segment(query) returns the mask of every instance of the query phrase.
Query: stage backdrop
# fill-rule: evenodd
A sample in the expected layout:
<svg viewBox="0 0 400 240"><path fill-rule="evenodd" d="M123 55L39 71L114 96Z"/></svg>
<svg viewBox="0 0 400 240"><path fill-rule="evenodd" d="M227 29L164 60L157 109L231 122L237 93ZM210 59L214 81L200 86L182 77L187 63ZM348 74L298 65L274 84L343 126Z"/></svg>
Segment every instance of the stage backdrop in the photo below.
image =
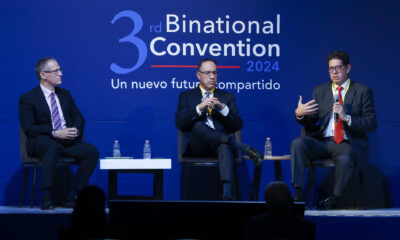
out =
<svg viewBox="0 0 400 240"><path fill-rule="evenodd" d="M323 2L305 1L226 0L222 1L155 1L122 1L87 0L53 1L3 0L0 4L0 78L1 82L0 141L0 205L14 205L18 203L23 171L19 155L19 139L18 100L20 95L39 84L33 69L38 58L52 56L58 60L63 70L63 87L70 90L86 119L85 140L97 146L102 158L112 155L112 143L116 138L120 141L122 155L141 158L145 139L150 139L153 157L172 158L172 169L165 171L164 182L165 200L180 199L180 165L177 159L177 137L174 119L179 92L197 86L194 66L203 57L215 58L219 65L218 88L234 93L244 122L243 141L263 151L266 136L272 138L273 154L289 154L291 140L300 134L300 126L295 123L294 112L300 95L308 102L315 85L329 81L326 59L327 54L334 50L343 50L349 53L352 65L351 80L364 83L373 88L379 128L370 135L370 157L367 181L368 203L370 207L400 207L399 183L400 179L399 143L397 138L400 133L400 115L398 110L400 38L399 4L395 1L346 1ZM149 176L122 175L121 180L121 193L150 194L152 182ZM249 199L251 181L254 168L251 162L244 161L238 168L241 185L242 200ZM107 190L107 173L97 168L89 181ZM273 163L267 163L263 166L261 189L274 179ZM284 181L289 184L291 176L289 161L283 161ZM326 175L318 175L321 181L326 180Z"/></svg>

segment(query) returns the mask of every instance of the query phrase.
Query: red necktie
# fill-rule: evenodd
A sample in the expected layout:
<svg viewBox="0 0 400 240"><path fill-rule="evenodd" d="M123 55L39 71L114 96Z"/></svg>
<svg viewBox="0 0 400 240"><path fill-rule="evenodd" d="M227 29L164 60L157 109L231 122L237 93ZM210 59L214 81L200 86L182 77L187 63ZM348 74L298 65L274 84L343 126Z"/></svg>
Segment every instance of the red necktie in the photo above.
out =
<svg viewBox="0 0 400 240"><path fill-rule="evenodd" d="M337 123L336 121L335 124L334 137L334 141L338 144L339 144L343 141L344 137L343 128L342 120L339 116L338 119ZM339 97L339 99L338 99L340 104L343 105L342 97L341 92L341 90L344 88L340 86L338 86L337 89Z"/></svg>

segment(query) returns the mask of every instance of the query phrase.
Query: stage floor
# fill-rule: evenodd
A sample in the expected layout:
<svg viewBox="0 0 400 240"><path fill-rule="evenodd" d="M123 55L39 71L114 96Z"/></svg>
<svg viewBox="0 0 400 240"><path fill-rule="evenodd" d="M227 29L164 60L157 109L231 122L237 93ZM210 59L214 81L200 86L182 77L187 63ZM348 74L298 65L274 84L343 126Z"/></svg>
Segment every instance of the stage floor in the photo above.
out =
<svg viewBox="0 0 400 240"><path fill-rule="evenodd" d="M330 210L326 211L314 210L305 210L305 218L315 223L317 228L317 240L335 240L339 239L344 240L364 239L395 240L400 239L400 209L374 209L370 210ZM72 209L62 208L57 208L54 210L48 210L44 211L36 207L32 209L26 206L21 208L9 206L0 206L0 239L58 239L58 233L59 229L68 227Z"/></svg>
<svg viewBox="0 0 400 240"><path fill-rule="evenodd" d="M400 209L374 209L370 210L305 210L305 217L400 217ZM23 208L8 206L0 206L0 214L72 214L72 208L65 208L59 207L54 210L46 210L44 211L37 207L32 208L24 206ZM106 210L107 214L109 212L108 207Z"/></svg>

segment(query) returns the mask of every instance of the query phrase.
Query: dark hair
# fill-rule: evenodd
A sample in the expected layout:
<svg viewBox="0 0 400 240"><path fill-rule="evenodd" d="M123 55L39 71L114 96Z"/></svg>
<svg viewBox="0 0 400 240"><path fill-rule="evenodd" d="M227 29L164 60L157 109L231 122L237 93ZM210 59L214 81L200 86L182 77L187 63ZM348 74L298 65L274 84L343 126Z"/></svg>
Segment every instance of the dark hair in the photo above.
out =
<svg viewBox="0 0 400 240"><path fill-rule="evenodd" d="M45 71L47 67L47 63L50 61L56 61L56 59L51 57L44 57L46 58L39 59L36 64L35 69L36 74L39 80L41 80L40 73L40 72Z"/></svg>
<svg viewBox="0 0 400 240"><path fill-rule="evenodd" d="M288 214L291 213L292 201L291 192L289 188L284 182L276 181L271 183L266 187L266 188L264 192L264 198L266 202L268 209L271 213L280 215L284 214Z"/></svg>
<svg viewBox="0 0 400 240"><path fill-rule="evenodd" d="M339 59L341 60L343 65L346 66L350 63L350 61L349 57L347 53L343 51L334 51L327 56L327 61L329 65L329 61L333 59Z"/></svg>
<svg viewBox="0 0 400 240"><path fill-rule="evenodd" d="M213 62L216 66L217 65L216 61L212 59L208 58L204 58L200 60L197 66L197 70L199 71L203 63L209 61Z"/></svg>

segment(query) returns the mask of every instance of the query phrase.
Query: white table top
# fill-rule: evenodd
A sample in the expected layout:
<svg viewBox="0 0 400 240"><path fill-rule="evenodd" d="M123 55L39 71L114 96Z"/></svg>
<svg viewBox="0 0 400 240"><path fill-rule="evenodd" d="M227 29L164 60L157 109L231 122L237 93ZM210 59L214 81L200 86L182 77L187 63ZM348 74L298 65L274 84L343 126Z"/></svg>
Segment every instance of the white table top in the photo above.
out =
<svg viewBox="0 0 400 240"><path fill-rule="evenodd" d="M171 159L143 159L123 158L107 158L103 159L100 159L100 169L107 170L125 170L146 169L171 169Z"/></svg>

